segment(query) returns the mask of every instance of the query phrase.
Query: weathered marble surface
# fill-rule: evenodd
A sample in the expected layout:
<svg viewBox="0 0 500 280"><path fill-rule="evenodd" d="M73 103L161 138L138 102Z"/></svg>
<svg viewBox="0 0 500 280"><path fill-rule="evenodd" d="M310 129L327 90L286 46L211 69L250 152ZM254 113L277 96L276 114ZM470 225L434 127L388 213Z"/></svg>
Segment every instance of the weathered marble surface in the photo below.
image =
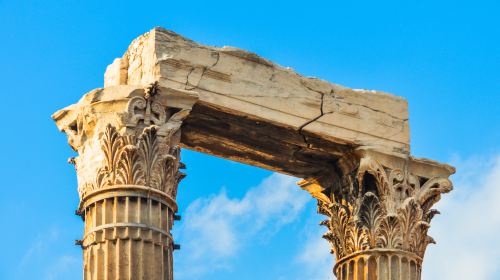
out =
<svg viewBox="0 0 500 280"><path fill-rule="evenodd" d="M177 186L185 175L180 160L180 147L187 148L303 178L299 185L317 199L319 212L327 217L323 223L328 230L324 237L329 241L337 260L333 271L339 279L363 279L396 280L419 279L426 246L434 241L427 234L431 219L438 212L431 207L443 194L453 190L448 177L456 171L452 166L410 156L407 102L402 98L380 92L350 89L314 78L305 77L248 52L229 47L219 48L203 46L167 30L155 28L132 42L124 57L114 60L105 73L105 87L88 92L76 103L55 113L53 117L59 129L67 134L69 144L79 155L69 161L76 166L80 202L77 212L85 221L84 237L79 241L84 253L84 279L173 279L172 251L178 247L170 233L174 220L178 219L176 202Z"/></svg>
<svg viewBox="0 0 500 280"><path fill-rule="evenodd" d="M298 176L319 171L306 168L311 163L304 158L335 159L332 155L354 146L364 146L393 153L409 154L409 135L407 102L402 98L382 92L351 89L315 78L303 77L292 70L275 64L250 52L230 47L217 48L201 45L165 29L156 28L133 41L123 57L115 60L108 68L105 75L105 86L128 85L143 86L158 80L161 87L194 91L199 95L199 100L186 122L182 142L185 147ZM269 141L271 146L283 146L279 143L289 142L290 146L272 151L255 144L260 141ZM254 133L247 131L233 131L239 123L250 123ZM205 129L194 128L191 124L205 119L207 124ZM214 147L214 141L227 143L225 149ZM288 170L293 162L296 170ZM244 140L251 140L252 145L247 145ZM241 135L241 139L235 139L234 134ZM219 131L222 126L227 132Z"/></svg>

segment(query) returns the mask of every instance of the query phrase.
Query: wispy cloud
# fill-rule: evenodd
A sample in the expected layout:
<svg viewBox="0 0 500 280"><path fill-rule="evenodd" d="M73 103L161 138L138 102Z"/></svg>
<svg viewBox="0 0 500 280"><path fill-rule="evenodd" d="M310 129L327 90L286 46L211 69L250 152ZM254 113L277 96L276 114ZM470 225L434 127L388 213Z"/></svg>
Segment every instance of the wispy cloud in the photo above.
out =
<svg viewBox="0 0 500 280"><path fill-rule="evenodd" d="M81 258L74 255L66 254L58 254L53 251L52 248L61 244L61 233L58 227L52 227L38 234L19 262L16 279L31 279L34 272L33 270L39 269L37 276L37 279L51 280L62 279L68 279L68 277L74 277L74 271L81 271Z"/></svg>
<svg viewBox="0 0 500 280"><path fill-rule="evenodd" d="M453 179L456 188L451 194L445 196L436 208L440 210L443 214L434 219L429 233L438 242L437 246L429 246L424 262L423 279L434 279L451 280L461 279L492 280L497 279L500 272L500 240L498 236L500 229L500 155L492 158L476 158L463 161L456 159L457 174Z"/></svg>
<svg viewBox="0 0 500 280"><path fill-rule="evenodd" d="M69 275L66 275L71 268L76 266L81 267L81 259L74 256L68 255L64 255L59 257L49 266L47 267L43 280L49 280L64 279ZM61 275L65 275L64 277Z"/></svg>
<svg viewBox="0 0 500 280"><path fill-rule="evenodd" d="M330 246L326 240L322 238L322 234L326 231L326 228L317 226L315 227L310 227L311 230L307 234L306 242L299 248L300 252L296 258L296 262L303 265L303 269L299 278L296 279L322 280L334 280L335 278L333 274L334 257L330 252Z"/></svg>
<svg viewBox="0 0 500 280"><path fill-rule="evenodd" d="M457 175L452 178L454 183L454 191L450 194L444 195L440 203L436 206L443 214L434 218L429 234L436 240L438 244L429 246L424 260L423 279L459 280L463 279L486 280L496 280L500 271L500 239L497 235L500 231L500 156L495 156L491 158L474 158L463 161L455 158L454 163L458 170ZM326 241L319 238L324 230L317 229L317 231L311 230L297 257L297 261L304 264L303 279L320 280L335 279L332 275L333 258L329 253L329 246Z"/></svg>
<svg viewBox="0 0 500 280"><path fill-rule="evenodd" d="M50 243L53 243L59 240L60 233L58 229L53 227L47 231L39 234L25 253L19 263L18 269L21 271L27 268L32 260L41 256L49 249Z"/></svg>
<svg viewBox="0 0 500 280"><path fill-rule="evenodd" d="M176 276L180 279L192 279L214 270L229 269L231 265L230 261L243 247L257 236L271 236L283 226L295 220L310 198L308 194L299 188L296 184L297 179L288 176L273 174L256 187L251 189L241 198L229 198L223 189L219 194L206 198L201 198L193 202L187 209L184 221L176 230L176 235L183 245L182 254L176 255Z"/></svg>

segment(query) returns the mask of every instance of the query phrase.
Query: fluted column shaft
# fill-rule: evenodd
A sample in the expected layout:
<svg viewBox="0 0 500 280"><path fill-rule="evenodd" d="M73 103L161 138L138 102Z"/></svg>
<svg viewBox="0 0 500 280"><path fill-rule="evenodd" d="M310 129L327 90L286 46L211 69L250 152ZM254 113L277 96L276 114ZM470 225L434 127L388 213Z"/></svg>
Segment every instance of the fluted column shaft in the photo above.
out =
<svg viewBox="0 0 500 280"><path fill-rule="evenodd" d="M172 264L173 238L170 234L175 208L175 202L166 200L163 194L147 188L142 188L135 186L116 186L104 192L100 192L88 196L82 206L85 223L84 237L82 244L84 259L84 279L173 279Z"/></svg>
<svg viewBox="0 0 500 280"><path fill-rule="evenodd" d="M173 270L172 253L174 248L173 239L170 233L173 224L174 214L177 210L175 199L178 183L185 175L178 170L181 165L179 160L180 150L170 134L153 125L147 126L139 130L140 133L122 134L112 125L107 125L99 137L99 149L92 150L93 157L102 157L101 165L97 170L95 179L81 189L82 198L78 212L84 217L85 223L84 237L81 242L84 258L84 280L140 279L173 280ZM77 166L84 165L78 157L75 161Z"/></svg>
<svg viewBox="0 0 500 280"><path fill-rule="evenodd" d="M421 267L421 258L415 255L403 251L395 250L382 250L370 250L353 254L338 261L334 268L334 273L339 280L415 280L420 279Z"/></svg>
<svg viewBox="0 0 500 280"><path fill-rule="evenodd" d="M85 224L84 236L81 242L84 258L84 280L140 279L173 280L173 270L172 253L174 248L173 239L170 233L177 208L175 201L178 183L185 175L177 169L183 165L179 163L180 148L172 145L170 134L166 134L155 126L144 127L139 135L120 134L115 127L109 124L100 136L100 149L91 150L95 156L104 157L97 172L95 180L81 188L82 197L78 212L84 218ZM75 164L83 166L82 159L76 159Z"/></svg>
<svg viewBox="0 0 500 280"><path fill-rule="evenodd" d="M68 135L68 142L79 155L69 160L76 168L80 201L77 212L85 221L83 239L76 242L83 247L84 271L84 280L115 280L122 279L173 280L172 253L176 247L170 234L177 209L176 200L178 184L186 175L179 170L185 167L180 161L180 129L183 121L198 98L194 93L162 89L156 83L144 88L140 87L122 86L95 90L84 96L80 102L60 111L54 116L60 129Z"/></svg>

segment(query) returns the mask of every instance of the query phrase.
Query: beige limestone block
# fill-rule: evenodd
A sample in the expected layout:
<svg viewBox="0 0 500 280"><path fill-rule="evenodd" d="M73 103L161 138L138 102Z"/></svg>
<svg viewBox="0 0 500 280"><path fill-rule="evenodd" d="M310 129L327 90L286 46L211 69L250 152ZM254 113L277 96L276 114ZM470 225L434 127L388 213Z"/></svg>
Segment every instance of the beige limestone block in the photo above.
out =
<svg viewBox="0 0 500 280"><path fill-rule="evenodd" d="M315 78L304 77L290 69L275 64L253 53L231 47L211 47L202 45L162 28L156 28L133 41L123 58L123 65L128 65L127 85L143 85L159 80L161 87L186 90L196 90L199 94L199 102L233 115L255 117L283 127L289 127L298 133L307 132L323 139L343 144L362 145L375 147L391 152L409 153L408 107L406 100L393 95L377 91L355 90ZM116 71L115 61L106 73L106 81L123 81L123 71Z"/></svg>

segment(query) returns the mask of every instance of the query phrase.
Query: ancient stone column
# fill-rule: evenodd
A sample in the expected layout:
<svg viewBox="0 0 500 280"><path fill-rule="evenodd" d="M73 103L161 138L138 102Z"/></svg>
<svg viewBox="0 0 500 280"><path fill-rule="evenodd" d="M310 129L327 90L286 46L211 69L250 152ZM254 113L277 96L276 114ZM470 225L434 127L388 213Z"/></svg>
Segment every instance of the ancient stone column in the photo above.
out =
<svg viewBox="0 0 500 280"><path fill-rule="evenodd" d="M430 208L442 194L451 191L452 185L447 178L455 171L451 166L410 156L410 139L407 102L402 98L378 91L351 89L314 78L301 76L289 68L282 67L253 53L231 47L216 48L202 45L162 28L156 28L134 40L124 55L107 67L104 88L91 91L77 103L58 112L53 116L60 130L67 134L70 145L79 155L70 161L76 165L81 203L77 211L85 220L85 233L80 243L84 251L85 279L172 279L172 251L175 246L170 232L176 209L175 198L180 178L179 145L193 150L303 178L301 186L318 199L319 212L329 218L323 223L328 229L326 236L336 257L334 272L339 279L419 279L426 247L434 241L427 235L431 219L438 212Z"/></svg>
<svg viewBox="0 0 500 280"><path fill-rule="evenodd" d="M180 127L197 97L191 93L161 89L155 84L145 89L128 86L120 86L94 90L83 97L78 103L58 112L53 116L61 130L68 135L69 144L79 155L69 161L75 165L78 181L78 190L81 201L78 207L77 214L81 215L85 223L83 238L77 242L83 248L84 268L84 279L155 279L173 279L172 253L176 246L170 233L177 209L176 198L178 184L185 175L178 170L184 168L180 160Z"/></svg>
<svg viewBox="0 0 500 280"><path fill-rule="evenodd" d="M318 212L328 217L321 224L327 227L328 231L323 237L330 243L332 252L337 257L333 271L337 278L343 280L420 280L424 254L428 244L436 242L427 235L431 220L439 212L431 207L440 199L441 194L452 190L452 184L447 177L455 171L452 167L431 161L393 155L368 150L358 149L357 151L347 154L336 163L337 168L330 173L301 181L299 184L318 200Z"/></svg>

